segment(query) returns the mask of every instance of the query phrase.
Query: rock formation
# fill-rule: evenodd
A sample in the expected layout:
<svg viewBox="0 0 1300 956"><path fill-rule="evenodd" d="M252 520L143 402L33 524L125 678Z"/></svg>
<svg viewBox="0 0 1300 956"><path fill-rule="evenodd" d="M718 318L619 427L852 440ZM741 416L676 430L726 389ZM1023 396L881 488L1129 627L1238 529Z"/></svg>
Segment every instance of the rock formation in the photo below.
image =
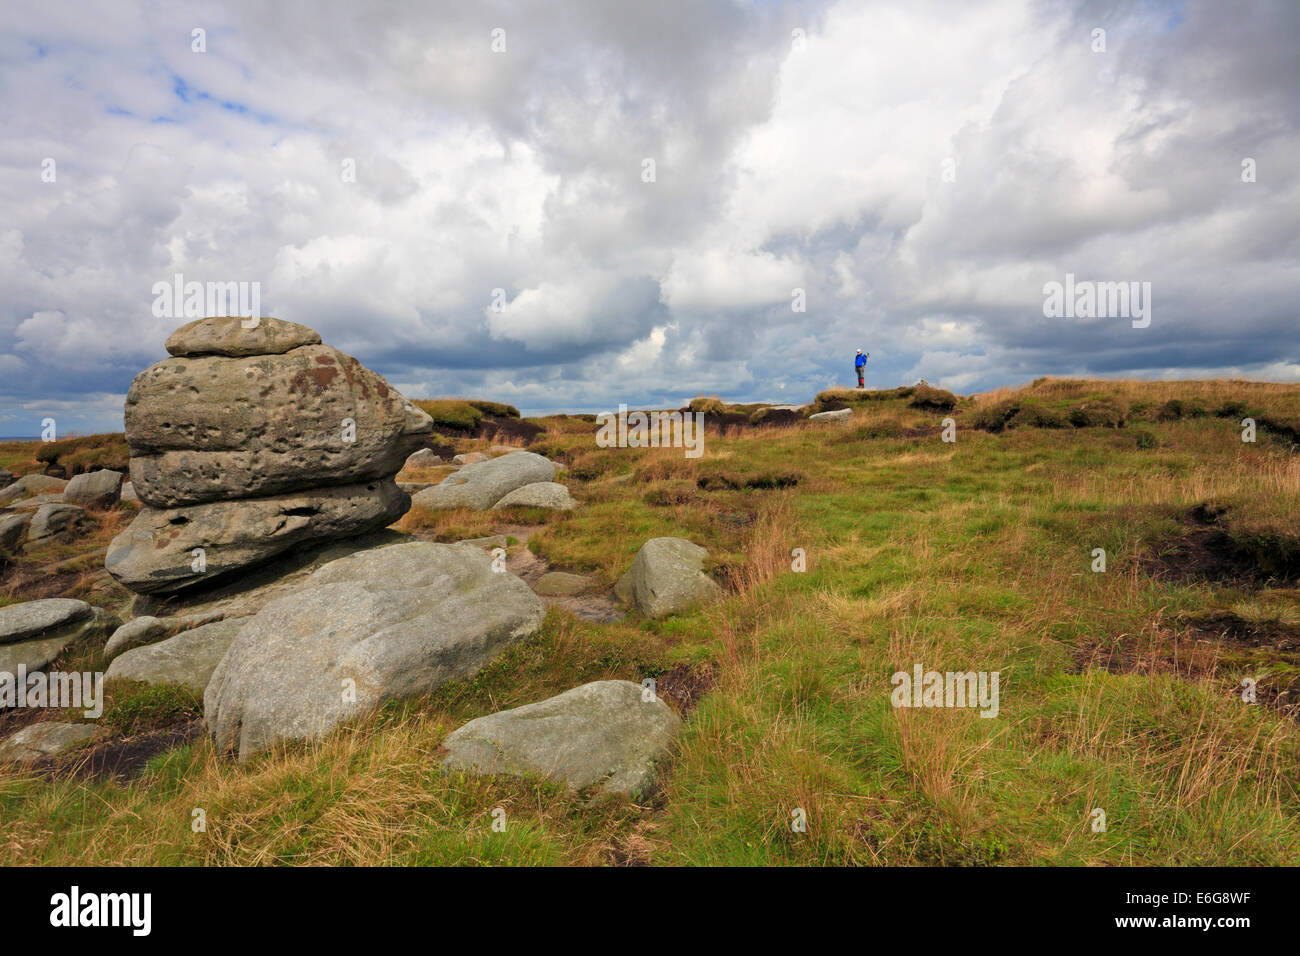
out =
<svg viewBox="0 0 1300 956"><path fill-rule="evenodd" d="M132 383L125 405L126 438L131 451L130 484L143 506L139 516L111 543L104 565L124 586L143 594L182 590L265 560L299 544L352 536L393 523L410 507L410 498L392 479L432 429L432 419L358 361L324 344L312 329L266 317L254 328L244 328L240 317L201 319L179 328L166 342L171 356L140 373Z"/></svg>

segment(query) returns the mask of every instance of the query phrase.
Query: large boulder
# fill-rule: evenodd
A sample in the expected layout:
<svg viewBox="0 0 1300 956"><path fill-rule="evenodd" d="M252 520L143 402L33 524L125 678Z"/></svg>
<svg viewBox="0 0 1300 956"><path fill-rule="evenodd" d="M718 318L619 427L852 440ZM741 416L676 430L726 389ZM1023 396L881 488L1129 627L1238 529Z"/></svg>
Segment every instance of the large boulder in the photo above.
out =
<svg viewBox="0 0 1300 956"><path fill-rule="evenodd" d="M134 491L144 503L160 508L269 495L310 487L359 484L396 474L432 429L432 419L357 360L325 345L308 345L283 354L246 358L207 356L165 359L136 376L129 390L124 411L127 439L132 453L130 472Z"/></svg>
<svg viewBox="0 0 1300 956"><path fill-rule="evenodd" d="M530 452L521 452L469 464L436 485L418 493L412 499L413 506L435 509L470 508L477 510L488 510L510 492L529 484L553 481L556 469L554 464L543 456Z"/></svg>
<svg viewBox="0 0 1300 956"><path fill-rule="evenodd" d="M390 478L368 484L325 488L264 498L217 502L164 510L147 507L109 545L104 566L122 585L141 593L167 592L207 583L214 577L260 563L300 543L356 535L391 524L407 511L411 499ZM194 554L196 547L203 550L201 557Z"/></svg>
<svg viewBox="0 0 1300 956"><path fill-rule="evenodd" d="M269 602L247 622L216 669L204 695L205 717L218 748L238 752L240 759L279 740L318 738L349 718L365 714L389 700L432 691L446 681L471 677L504 649L534 633L541 625L545 606L522 581L507 572L494 570L490 556L475 547L415 541L356 553L318 568L298 590Z"/></svg>
<svg viewBox="0 0 1300 956"><path fill-rule="evenodd" d="M486 774L532 774L556 781L575 791L594 786L607 795L645 796L653 782L656 762L667 752L682 722L663 701L652 695L645 699L642 687L629 681L609 680L585 684L546 700L474 719L449 735L441 742L447 753L443 761L444 768Z"/></svg>
<svg viewBox="0 0 1300 956"><path fill-rule="evenodd" d="M63 492L63 501L70 504L102 510L112 507L120 500L124 475L119 472L105 469L75 475L68 483Z"/></svg>
<svg viewBox="0 0 1300 956"><path fill-rule="evenodd" d="M236 357L282 354L302 346L321 344L320 334L309 327L271 317L261 317L253 324L253 318L235 317L208 317L191 322L176 330L165 343L166 350L173 356L186 357L213 355Z"/></svg>
<svg viewBox="0 0 1300 956"><path fill-rule="evenodd" d="M568 489L565 485L554 482L535 482L520 487L508 493L493 505L493 509L502 509L510 507L534 507L555 510L567 511L577 507L577 502L572 498Z"/></svg>
<svg viewBox="0 0 1300 956"><path fill-rule="evenodd" d="M236 618L218 621L187 630L168 639L127 650L114 658L105 675L106 679L119 678L157 684L168 684L186 686L200 694L204 692L215 669L248 619Z"/></svg>
<svg viewBox="0 0 1300 956"><path fill-rule="evenodd" d="M6 506L15 501L37 494L61 494L67 483L64 479L38 474L30 474L22 477L0 490L0 507Z"/></svg>
<svg viewBox="0 0 1300 956"><path fill-rule="evenodd" d="M641 547L628 570L615 585L615 596L624 603L633 604L648 617L657 618L683 611L698 603L720 599L723 590L701 569L708 553L705 549L686 540L672 537L662 537L649 540Z"/></svg>

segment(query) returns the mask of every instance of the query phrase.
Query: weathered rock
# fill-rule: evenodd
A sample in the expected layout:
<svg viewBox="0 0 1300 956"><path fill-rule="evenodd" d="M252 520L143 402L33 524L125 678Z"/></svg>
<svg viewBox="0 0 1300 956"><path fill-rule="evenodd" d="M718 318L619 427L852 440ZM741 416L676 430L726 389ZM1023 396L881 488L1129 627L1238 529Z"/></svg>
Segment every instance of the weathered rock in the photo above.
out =
<svg viewBox="0 0 1300 956"><path fill-rule="evenodd" d="M36 494L61 494L67 483L64 479L38 474L30 474L22 477L0 490L0 508L12 502Z"/></svg>
<svg viewBox="0 0 1300 956"><path fill-rule="evenodd" d="M520 487L508 493L493 505L494 509L513 507L536 507L556 510L567 511L577 507L577 503L571 496L568 489L565 485L553 482L535 482Z"/></svg>
<svg viewBox="0 0 1300 956"><path fill-rule="evenodd" d="M352 485L394 475L432 429L432 419L360 362L326 345L309 345L284 354L246 358L211 356L166 359L135 376L125 404L126 437L132 453L130 468L133 489L144 503L160 508L284 493L306 487Z"/></svg>
<svg viewBox="0 0 1300 956"><path fill-rule="evenodd" d="M28 543L38 543L60 535L69 536L74 533L78 525L85 517L84 509L76 505L57 503L47 503L37 509L28 526L27 539Z"/></svg>
<svg viewBox="0 0 1300 956"><path fill-rule="evenodd" d="M72 504L102 510L112 507L120 500L124 475L119 472L105 469L79 474L73 477L63 491L63 501Z"/></svg>
<svg viewBox="0 0 1300 956"><path fill-rule="evenodd" d="M63 494L57 493L53 494L42 494L12 502L8 506L11 510L33 513L45 504L52 504L63 503Z"/></svg>
<svg viewBox="0 0 1300 956"><path fill-rule="evenodd" d="M550 482L555 476L555 465L543 456L528 452L521 452L467 465L435 486L418 493L412 500L412 505L431 509L470 508L481 510L488 509L510 492L525 485L537 482Z"/></svg>
<svg viewBox="0 0 1300 956"><path fill-rule="evenodd" d="M438 467L446 464L441 458L429 448L421 448L413 453L407 458L403 468L415 469L420 468Z"/></svg>
<svg viewBox="0 0 1300 956"><path fill-rule="evenodd" d="M57 658L64 649L78 640L86 640L92 643L99 643L122 623L118 618L100 608L91 607L87 615L42 630L37 637L23 639L13 643L0 643L0 673L16 674L20 666L30 672L42 669Z"/></svg>
<svg viewBox="0 0 1300 956"><path fill-rule="evenodd" d="M0 608L0 644L6 644L45 636L89 618L93 607L85 601L65 598L51 598L24 602Z"/></svg>
<svg viewBox="0 0 1300 956"><path fill-rule="evenodd" d="M574 595L590 589L596 584L590 577L564 572L554 571L543 574L534 585L534 592L543 596L554 597Z"/></svg>
<svg viewBox="0 0 1300 956"><path fill-rule="evenodd" d="M188 630L168 639L127 650L114 658L105 675L106 679L119 678L157 684L170 684L186 686L201 694L205 691L215 669L249 618L233 618L207 624Z"/></svg>
<svg viewBox="0 0 1300 956"><path fill-rule="evenodd" d="M15 477L13 473L7 469L3 468L0 468L0 488L5 488L13 482Z"/></svg>
<svg viewBox="0 0 1300 956"><path fill-rule="evenodd" d="M472 720L446 737L441 744L448 752L442 763L445 768L486 774L539 775L575 790L597 786L602 793L644 797L653 783L655 764L666 754L682 722L661 699L643 700L641 687L629 681L612 680L589 683L548 699Z"/></svg>
<svg viewBox="0 0 1300 956"><path fill-rule="evenodd" d="M226 617L220 610L207 613L161 618L150 615L143 615L134 618L119 628L112 634L104 648L104 658L108 662L120 654L138 647L153 644L182 632L222 620Z"/></svg>
<svg viewBox="0 0 1300 956"><path fill-rule="evenodd" d="M413 495L430 487L434 486L435 482L414 482L398 481L397 486L408 494Z"/></svg>
<svg viewBox="0 0 1300 956"><path fill-rule="evenodd" d="M171 591L208 583L211 578L262 562L300 543L355 535L388 525L405 513L411 500L390 478L368 484L314 489L308 492L237 501L224 501L164 510L144 507L128 527L111 541L104 565L117 581L136 592L151 593ZM201 570L195 570L195 548L203 549Z"/></svg>
<svg viewBox="0 0 1300 956"><path fill-rule="evenodd" d="M388 700L429 692L448 680L470 677L501 651L537 631L544 615L544 605L521 581L507 572L494 572L489 555L471 546L412 542L361 552L320 567L299 590L267 603L243 628L216 670L204 696L206 721L219 748L238 751L241 758L280 739L317 738L351 717L363 715Z"/></svg>
<svg viewBox="0 0 1300 956"><path fill-rule="evenodd" d="M165 343L166 350L173 356L190 357L212 355L238 357L282 354L302 346L321 344L321 338L315 330L305 326L271 317L260 317L252 328L246 328L244 322L253 323L252 318L230 317L208 317L191 322L176 330Z"/></svg>
<svg viewBox="0 0 1300 956"><path fill-rule="evenodd" d="M13 514L0 515L0 551L15 552L25 537L28 525L32 515L24 513L15 513Z"/></svg>
<svg viewBox="0 0 1300 956"><path fill-rule="evenodd" d="M472 464L489 460L490 456L482 452L475 451L454 455L451 463L462 466Z"/></svg>
<svg viewBox="0 0 1300 956"><path fill-rule="evenodd" d="M88 740L96 734L97 729L93 724L56 721L42 721L24 727L0 743L0 761L10 761L28 763L59 754Z"/></svg>
<svg viewBox="0 0 1300 956"><path fill-rule="evenodd" d="M812 414L808 416L808 421L829 421L846 420L852 418L854 411L850 408L846 408L836 410L817 413Z"/></svg>
<svg viewBox="0 0 1300 956"><path fill-rule="evenodd" d="M129 480L123 483L121 490L120 500L137 502L140 500L134 489L134 486Z"/></svg>
<svg viewBox="0 0 1300 956"><path fill-rule="evenodd" d="M702 565L708 553L704 548L680 538L662 537L649 540L641 547L629 569L616 584L615 595L620 601L635 605L646 617L656 618L680 612L700 602L715 600L722 596L722 589L702 571Z"/></svg>

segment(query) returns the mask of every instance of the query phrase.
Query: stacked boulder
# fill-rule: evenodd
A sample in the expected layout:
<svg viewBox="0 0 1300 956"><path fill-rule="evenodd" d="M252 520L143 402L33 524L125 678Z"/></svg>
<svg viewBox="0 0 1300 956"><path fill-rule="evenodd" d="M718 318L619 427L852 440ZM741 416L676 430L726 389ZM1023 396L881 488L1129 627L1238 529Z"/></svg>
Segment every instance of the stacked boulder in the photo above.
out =
<svg viewBox="0 0 1300 956"><path fill-rule="evenodd" d="M143 506L138 516L110 545L104 566L123 585L142 594L180 591L266 560L303 543L348 537L390 524L408 510L411 498L393 481L409 454L432 432L432 419L357 360L323 344L314 329L267 317L249 329L239 317L205 318L180 327L165 343L171 356L137 375L125 403L125 435L131 451L130 485Z"/></svg>

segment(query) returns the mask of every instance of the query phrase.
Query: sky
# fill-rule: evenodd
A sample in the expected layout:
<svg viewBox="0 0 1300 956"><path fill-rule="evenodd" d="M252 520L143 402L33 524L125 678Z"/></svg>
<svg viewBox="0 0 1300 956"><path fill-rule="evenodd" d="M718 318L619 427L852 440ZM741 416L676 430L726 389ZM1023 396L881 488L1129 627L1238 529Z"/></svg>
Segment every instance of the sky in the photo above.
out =
<svg viewBox="0 0 1300 956"><path fill-rule="evenodd" d="M964 394L1049 376L1300 379L1300 2L909 1L905 3L557 0L553 2L43 2L0 7L0 435L37 435L51 416L62 434L122 429L121 407L133 375L165 356L164 339L188 317L157 306L156 282L257 282L264 314L306 324L414 398L456 395L511 402L527 413L676 405L700 393L738 401L805 402L826 386L852 383L854 350L868 351L867 385L880 388L926 380ZM1147 325L1119 316L1045 316L1046 284L1135 281L1151 291Z"/></svg>

